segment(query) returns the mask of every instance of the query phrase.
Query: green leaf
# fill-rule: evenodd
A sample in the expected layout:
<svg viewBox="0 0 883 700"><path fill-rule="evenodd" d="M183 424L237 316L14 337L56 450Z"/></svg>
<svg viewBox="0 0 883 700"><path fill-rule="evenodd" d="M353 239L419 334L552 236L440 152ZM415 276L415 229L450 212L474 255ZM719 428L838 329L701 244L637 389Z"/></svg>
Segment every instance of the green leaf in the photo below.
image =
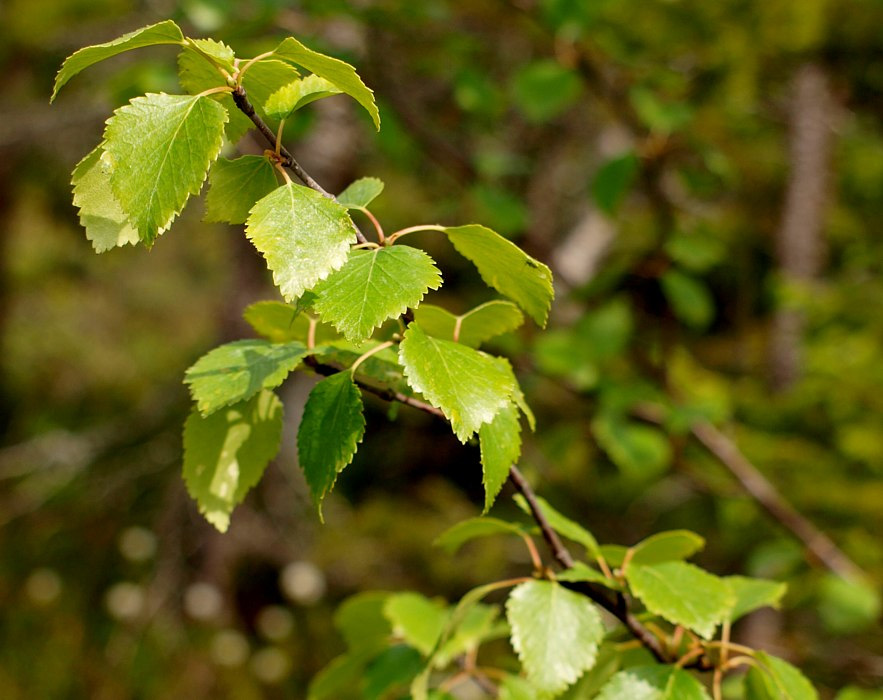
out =
<svg viewBox="0 0 883 700"><path fill-rule="evenodd" d="M686 559L702 549L706 540L697 534L687 530L674 530L657 533L643 540L632 547L632 555L630 563L643 565L661 563L666 561Z"/></svg>
<svg viewBox="0 0 883 700"><path fill-rule="evenodd" d="M312 390L306 403L297 438L299 460L321 519L321 502L332 488L338 475L351 461L364 434L365 424L361 396L349 372L341 372L321 380Z"/></svg>
<svg viewBox="0 0 883 700"><path fill-rule="evenodd" d="M202 357L186 371L185 378L198 409L205 416L225 406L248 399L263 389L270 389L279 386L309 352L304 345L296 341L280 344L273 344L265 340L255 339L246 339L229 343L214 349Z"/></svg>
<svg viewBox="0 0 883 700"><path fill-rule="evenodd" d="M517 73L513 82L513 97L516 105L529 121L536 123L547 121L560 114L575 101L581 90L581 82L579 77L574 71L564 67L556 60L540 60L526 66Z"/></svg>
<svg viewBox="0 0 883 700"><path fill-rule="evenodd" d="M276 48L273 53L280 58L295 63L316 75L328 81L353 98L368 111L377 129L380 129L380 116L375 103L373 92L362 81L352 66L342 61L311 50L290 36L284 40Z"/></svg>
<svg viewBox="0 0 883 700"><path fill-rule="evenodd" d="M111 164L99 145L78 163L72 174L73 196L73 203L79 210L79 220L95 250L100 253L117 246L137 243L139 239L137 231L130 225L125 214L113 194L110 182Z"/></svg>
<svg viewBox="0 0 883 700"><path fill-rule="evenodd" d="M191 194L198 194L206 177L209 166L217 157L223 141L223 128L228 116L223 107L206 97L171 95L161 93L138 97L114 112L105 129L105 149L112 161L111 184L114 195L143 242L150 245L163 229L167 228L182 209Z"/></svg>
<svg viewBox="0 0 883 700"><path fill-rule="evenodd" d="M298 304L294 305L276 301L262 301L256 302L247 307L243 314L244 318L258 334L275 343L282 343L306 338L309 324L307 319L300 313L300 299ZM313 294L307 293L301 299L308 297L313 298Z"/></svg>
<svg viewBox="0 0 883 700"><path fill-rule="evenodd" d="M501 409L492 421L481 426L479 433L480 448L485 494L484 513L488 511L508 478L510 467L518 462L521 452L521 434L518 409L512 402Z"/></svg>
<svg viewBox="0 0 883 700"><path fill-rule="evenodd" d="M570 591L555 583L547 581L531 581L521 584L512 590L506 604L507 617L512 630L511 642L521 661L530 682L543 692L554 693L561 692L594 664L604 629L598 611L588 598Z"/></svg>
<svg viewBox="0 0 883 700"><path fill-rule="evenodd" d="M663 291L676 317L688 326L700 330L705 329L713 320L715 313L714 301L706 286L699 280L676 269L670 269L664 273L660 279Z"/></svg>
<svg viewBox="0 0 883 700"><path fill-rule="evenodd" d="M426 656L432 652L448 619L448 613L444 606L417 593L407 592L388 596L384 606L384 614L392 625L393 634L409 644Z"/></svg>
<svg viewBox="0 0 883 700"><path fill-rule="evenodd" d="M345 640L349 649L353 651L366 649L375 651L384 647L388 644L392 631L391 625L384 613L384 606L390 593L369 591L357 594L346 599L337 609L334 614L334 624Z"/></svg>
<svg viewBox="0 0 883 700"><path fill-rule="evenodd" d="M263 156L247 155L231 160L221 158L215 163L210 174L210 186L205 201L206 211L204 220L210 222L223 222L233 224L244 224L248 218L249 212L256 202L266 196L278 187L275 170L269 159Z"/></svg>
<svg viewBox="0 0 883 700"><path fill-rule="evenodd" d="M633 184L639 169L639 161L634 152L630 151L604 163L596 174L592 186L592 193L595 203L604 213L611 215L615 213L624 197Z"/></svg>
<svg viewBox="0 0 883 700"><path fill-rule="evenodd" d="M446 227L444 231L458 252L475 264L484 282L515 302L541 326L545 326L554 292L552 286L552 274L547 266L529 256L514 244L488 228L476 224L457 227Z"/></svg>
<svg viewBox="0 0 883 700"><path fill-rule="evenodd" d="M465 520L456 524L437 537L433 544L446 550L449 554L453 554L465 543L477 538L501 534L521 536L525 533L524 528L517 524L490 517L480 517Z"/></svg>
<svg viewBox="0 0 883 700"><path fill-rule="evenodd" d="M738 576L729 576L724 578L735 595L735 602L733 607L729 612L727 619L733 622L750 612L759 608L767 606L778 608L781 599L787 591L787 584L761 579Z"/></svg>
<svg viewBox="0 0 883 700"><path fill-rule="evenodd" d="M373 650L361 650L337 656L309 681L307 700L338 700L351 697L351 693L346 692L355 688L364 675L365 668L377 652Z"/></svg>
<svg viewBox="0 0 883 700"><path fill-rule="evenodd" d="M472 347L478 347L486 340L518 328L524 321L523 315L516 305L506 301L496 300L482 304L457 317L441 307L425 304L414 310L414 316L428 334L441 338L453 340Z"/></svg>
<svg viewBox="0 0 883 700"><path fill-rule="evenodd" d="M210 61L200 54L205 54L230 73L234 71L235 54L232 48L222 42L207 38L197 38L199 39L188 38L185 46L196 53L203 60L211 65Z"/></svg>
<svg viewBox="0 0 883 700"><path fill-rule="evenodd" d="M405 645L396 645L385 650L366 667L361 685L363 700L379 700L390 697L389 692L396 687L403 686L413 679L420 671L422 667L422 660L417 650Z"/></svg>
<svg viewBox="0 0 883 700"><path fill-rule="evenodd" d="M148 46L166 44L180 44L184 42L184 37L179 27L170 19L162 22L140 28L107 43L86 47L79 50L65 60L56 77L50 102L54 101L59 91L70 79L89 66L129 50Z"/></svg>
<svg viewBox="0 0 883 700"><path fill-rule="evenodd" d="M433 658L433 665L437 668L444 668L456 657L475 651L482 643L490 640L508 636L509 632L508 625L503 622L495 624L499 615L499 606L478 604L468 610L453 634L435 654Z"/></svg>
<svg viewBox="0 0 883 700"><path fill-rule="evenodd" d="M278 188L255 204L247 222L246 235L264 256L276 284L287 301L297 298L346 263L350 244L356 243L356 230L345 208L309 188L292 183Z"/></svg>
<svg viewBox="0 0 883 700"><path fill-rule="evenodd" d="M761 651L755 653L755 659L759 662L760 668L752 667L749 671L746 678L746 700L818 700L817 692L799 670L783 660Z"/></svg>
<svg viewBox="0 0 883 700"><path fill-rule="evenodd" d="M592 433L611 460L622 472L625 476L634 481L645 481L658 476L668 468L672 458L671 448L668 437L660 430L654 427L633 423L615 415L600 414L591 423Z"/></svg>
<svg viewBox="0 0 883 700"><path fill-rule="evenodd" d="M536 700L537 696L537 689L525 679L518 676L510 675L506 675L499 688L498 700Z"/></svg>
<svg viewBox="0 0 883 700"><path fill-rule="evenodd" d="M412 247L400 246L352 250L346 263L313 289L318 298L313 302L313 308L324 322L331 324L352 342L361 342L370 337L374 330L386 320L401 315L406 309L417 305L429 289L438 289L441 285L441 276L432 259L423 251Z"/></svg>
<svg viewBox="0 0 883 700"><path fill-rule="evenodd" d="M673 666L654 665L652 666L637 666L618 672L606 683L595 700L679 700L710 700L707 691L690 673Z"/></svg>
<svg viewBox="0 0 883 700"><path fill-rule="evenodd" d="M691 564L679 561L672 561L651 565L628 565L625 575L633 594L641 600L649 611L675 624L679 624L691 629L705 639L711 638L717 625L726 618L735 601L735 596L725 581Z"/></svg>
<svg viewBox="0 0 883 700"><path fill-rule="evenodd" d="M354 181L337 196L338 203L349 208L360 208L367 207L375 198L381 194L384 188L384 183L380 179L373 177L365 177Z"/></svg>
<svg viewBox="0 0 883 700"><path fill-rule="evenodd" d="M184 436L184 478L189 493L197 501L201 514L221 532L226 531L233 508L244 499L246 494L260 479L266 466L278 451L282 427L282 404L271 391L263 391L250 399L204 417L194 410L185 423Z"/></svg>
<svg viewBox="0 0 883 700"><path fill-rule="evenodd" d="M500 410L506 406L515 388L515 381L511 371L507 372L491 356L453 342L436 339L426 335L417 323L410 323L399 348L399 357L409 384L434 406L441 409L460 441L464 443L484 424L492 421Z"/></svg>
<svg viewBox="0 0 883 700"><path fill-rule="evenodd" d="M295 111L310 103L323 98L341 94L341 90L328 81L315 75L311 75L304 78L293 81L273 92L267 100L264 108L269 117L276 119L286 119Z"/></svg>
<svg viewBox="0 0 883 700"><path fill-rule="evenodd" d="M615 590L619 588L617 584L606 577L600 572L582 562L576 561L572 567L561 572L556 575L557 581L574 582L586 581L599 584Z"/></svg>
<svg viewBox="0 0 883 700"><path fill-rule="evenodd" d="M594 558L599 557L600 549L596 539L590 532L576 522L557 511L542 497L536 496L536 500L543 514L555 532L584 546L588 554ZM522 495L518 494L513 498L521 510L529 515L531 514L530 507Z"/></svg>

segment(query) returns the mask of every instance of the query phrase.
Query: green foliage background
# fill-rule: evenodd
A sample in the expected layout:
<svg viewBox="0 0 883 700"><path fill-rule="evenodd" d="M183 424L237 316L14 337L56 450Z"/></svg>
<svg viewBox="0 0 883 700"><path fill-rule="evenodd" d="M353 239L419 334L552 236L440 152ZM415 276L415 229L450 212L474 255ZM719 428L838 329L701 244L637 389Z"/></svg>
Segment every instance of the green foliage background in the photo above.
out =
<svg viewBox="0 0 883 700"><path fill-rule="evenodd" d="M66 87L65 109L47 107L54 71L74 49L171 16L194 35L208 34L255 55L290 34L353 63L377 94L384 127L376 136L369 119L340 97L308 109L288 127L287 141L311 172L335 192L359 175L378 175L388 184L373 210L390 230L419 221L487 223L554 267L559 290L549 326L493 341L512 360L539 421L536 435L525 435L523 466L548 500L589 527L601 541L629 544L662 529L691 528L709 541L699 563L720 574L740 572L789 582L784 613L757 613L736 629L753 643L796 661L829 697L849 685L873 690L883 684L879 588L883 575L883 371L883 251L877 233L883 207L881 3L792 0L642 3L635 0L507 2L222 2L150 3L10 0L1 11L0 56L5 80L0 113L0 266L0 420L0 697L298 697L316 671L344 647L329 622L338 602L357 591L414 589L454 599L473 586L525 568L521 547L478 542L453 557L429 544L446 526L480 511L483 503L477 448L460 444L444 425L402 409L389 424L386 405L366 397L369 437L324 506L326 525L320 526L294 456L294 416L286 416L283 452L222 537L199 517L181 482L181 426L189 406L182 371L218 342L250 335L239 314L250 301L275 296L262 261L235 228L203 223L194 209L150 250L123 248L95 257L70 206L69 171L93 145L109 111L139 93L176 90L175 64L161 46L96 66ZM809 288L782 283L773 255L788 172L787 130L789 80L807 60L825 66L838 104L822 277ZM697 418L724 424L748 457L871 576L867 585L851 585L825 571L687 436L686 429ZM787 306L804 312L803 377L786 392L771 391L768 337L774 312ZM460 311L486 300L473 270L439 240L419 238L447 270L446 301ZM649 400L672 407L663 428L636 420L634 409ZM305 400L311 383L302 376L286 386L286 405Z"/></svg>

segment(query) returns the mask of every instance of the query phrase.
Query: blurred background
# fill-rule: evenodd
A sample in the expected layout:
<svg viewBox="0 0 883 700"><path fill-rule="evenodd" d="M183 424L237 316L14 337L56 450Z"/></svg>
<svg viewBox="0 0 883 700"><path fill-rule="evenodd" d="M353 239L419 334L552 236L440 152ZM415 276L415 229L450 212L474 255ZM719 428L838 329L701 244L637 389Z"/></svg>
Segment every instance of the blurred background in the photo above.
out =
<svg viewBox="0 0 883 700"><path fill-rule="evenodd" d="M294 441L299 409L314 380L299 374L283 387L287 425L282 452L221 536L202 520L181 481L181 427L190 407L182 372L211 346L251 334L240 313L251 300L278 298L263 263L237 227L203 224L198 200L154 247L95 254L79 228L68 182L73 165L96 144L111 110L144 91L178 92L174 49L161 47L124 54L75 77L52 108L47 104L55 71L73 50L170 17L190 35L222 39L242 56L257 55L288 35L352 62L376 93L384 125L380 135L344 96L318 102L287 128L288 144L311 174L333 192L364 174L381 177L388 187L373 209L388 231L418 223L484 223L515 241L554 269L557 295L547 331L530 326L495 343L513 361L538 420L537 433L527 437L522 467L543 495L606 542L628 545L663 528L693 528L709 541L698 562L719 574L745 573L789 582L784 611L757 612L738 626L734 637L799 663L827 698L883 699L883 631L880 627L883 533L883 5L879 0L420 0L248 0L5 0L0 7L0 490L0 698L302 698L308 679L344 647L330 621L335 605L356 591L410 589L454 599L476 584L527 571L521 543L477 542L453 559L430 544L448 525L479 512L482 499L477 447L461 445L441 422L367 398L369 434L317 521L296 464ZM444 242L413 236L439 260L448 284L433 301L460 311L489 298L472 270ZM237 149L259 153L263 146L247 136Z"/></svg>

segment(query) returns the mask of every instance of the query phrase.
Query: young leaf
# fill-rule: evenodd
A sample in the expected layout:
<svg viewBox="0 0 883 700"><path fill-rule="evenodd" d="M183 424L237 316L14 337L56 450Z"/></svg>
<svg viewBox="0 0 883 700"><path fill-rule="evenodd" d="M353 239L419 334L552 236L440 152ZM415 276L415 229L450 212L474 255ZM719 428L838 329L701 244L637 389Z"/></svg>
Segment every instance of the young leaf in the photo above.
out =
<svg viewBox="0 0 883 700"><path fill-rule="evenodd" d="M552 286L552 274L547 266L529 256L514 244L488 228L475 224L457 227L446 227L444 231L458 252L475 264L484 282L515 302L541 326L545 326L554 292Z"/></svg>
<svg viewBox="0 0 883 700"><path fill-rule="evenodd" d="M361 698L368 700L382 700L389 697L391 691L408 683L419 673L423 666L420 654L414 649L407 645L399 644L386 649L370 662L366 668L360 684L361 690Z"/></svg>
<svg viewBox="0 0 883 700"><path fill-rule="evenodd" d="M246 235L263 255L284 298L289 301L300 296L307 290L339 268L346 262L350 244L356 242L356 230L345 208L335 202L304 186L288 183L258 201L252 209L247 222Z"/></svg>
<svg viewBox="0 0 883 700"><path fill-rule="evenodd" d="M618 672L606 683L595 700L622 700L626 698L630 700L710 700L706 690L691 674L674 666L655 665L651 666L637 666Z"/></svg>
<svg viewBox="0 0 883 700"><path fill-rule="evenodd" d="M79 220L95 250L100 253L117 246L138 243L138 232L130 225L123 211L113 194L110 182L110 164L99 145L78 163L72 174L73 196L73 204L79 208Z"/></svg>
<svg viewBox="0 0 883 700"><path fill-rule="evenodd" d="M463 344L476 348L489 339L518 328L524 321L524 316L515 304L500 299L482 304L459 316L455 316L441 307L424 304L414 311L415 318L428 334L445 339L455 340Z"/></svg>
<svg viewBox="0 0 883 700"><path fill-rule="evenodd" d="M600 572L582 562L576 561L572 567L561 572L556 575L556 579L560 581L574 582L579 581L587 581L599 584L612 589L617 589L620 587L615 582L607 578Z"/></svg>
<svg viewBox="0 0 883 700"><path fill-rule="evenodd" d="M728 614L727 619L732 622L761 607L769 606L777 608L781 599L787 590L787 585L784 583L740 576L729 576L724 578L735 595L735 604Z"/></svg>
<svg viewBox="0 0 883 700"><path fill-rule="evenodd" d="M367 207L375 198L381 194L384 188L384 183L380 179L373 177L364 177L353 182L342 191L336 198L339 203L349 208Z"/></svg>
<svg viewBox="0 0 883 700"><path fill-rule="evenodd" d="M514 377L500 366L491 356L453 342L436 339L426 335L417 323L410 323L399 348L399 356L409 383L417 392L422 393L431 404L442 410L460 441L464 443L484 424L492 421L500 410L505 407L515 388Z"/></svg>
<svg viewBox="0 0 883 700"><path fill-rule="evenodd" d="M521 452L521 443L520 426L518 409L512 402L499 411L493 421L483 424L479 431L480 452L483 471L483 484L485 491L484 513L490 509L508 477L510 467L518 462Z"/></svg>
<svg viewBox="0 0 883 700"><path fill-rule="evenodd" d="M410 592L391 595L387 598L384 607L384 614L392 625L393 633L426 656L433 650L444 628L448 618L448 613L442 605L419 594Z"/></svg>
<svg viewBox="0 0 883 700"><path fill-rule="evenodd" d="M437 537L433 544L444 549L450 554L454 554L463 544L476 538L502 534L521 536L525 531L523 527L517 524L489 517L478 517L459 522Z"/></svg>
<svg viewBox="0 0 883 700"><path fill-rule="evenodd" d="M204 54L210 57L222 67L230 73L234 71L235 54L232 48L222 42L207 38L200 38L196 39L188 38L186 48L193 50L202 60L206 61L205 57L199 54Z"/></svg>
<svg viewBox="0 0 883 700"><path fill-rule="evenodd" d="M759 668L752 667L749 671L746 680L746 700L818 700L817 692L799 670L783 660L759 650L754 657L760 664Z"/></svg>
<svg viewBox="0 0 883 700"><path fill-rule="evenodd" d="M640 161L632 150L625 154L608 161L596 173L592 186L592 194L596 204L605 214L614 215L620 203L631 187L639 170Z"/></svg>
<svg viewBox="0 0 883 700"><path fill-rule="evenodd" d="M632 556L630 562L634 564L656 564L666 561L687 559L704 547L705 540L697 534L686 530L674 530L655 534L638 543L632 547Z"/></svg>
<svg viewBox="0 0 883 700"><path fill-rule="evenodd" d="M302 316L298 306L276 301L260 301L252 304L245 309L243 317L257 333L274 343L283 343L293 340L299 340L306 337L308 329L308 321ZM308 295L313 296L307 293L301 299Z"/></svg>
<svg viewBox="0 0 883 700"><path fill-rule="evenodd" d="M272 53L278 57L296 64L333 84L343 92L351 96L368 111L377 129L380 127L380 116L375 103L373 93L362 81L352 66L342 61L311 50L290 36L281 42Z"/></svg>
<svg viewBox="0 0 883 700"><path fill-rule="evenodd" d="M283 344L272 344L265 340L247 339L229 343L214 349L205 355L186 371L185 378L198 409L204 415L208 415L224 406L248 399L262 389L272 389L281 384L289 374L309 352L303 344L293 341Z"/></svg>
<svg viewBox="0 0 883 700"><path fill-rule="evenodd" d="M594 536L586 529L571 519L563 515L552 507L546 500L537 495L536 499L540 508L553 530L565 537L583 545L590 556L595 557L599 556L600 548ZM531 514L530 508L524 497L517 493L514 499L519 508L527 514Z"/></svg>
<svg viewBox="0 0 883 700"><path fill-rule="evenodd" d="M111 184L113 193L143 242L150 246L163 228L167 228L181 210L191 194L198 194L210 165L217 157L223 141L223 128L228 116L223 107L206 97L170 95L162 93L138 97L116 111L108 121L105 133L105 150L112 159Z"/></svg>
<svg viewBox="0 0 883 700"><path fill-rule="evenodd" d="M65 60L56 77L53 92L49 102L53 102L59 91L70 79L89 66L129 50L148 46L166 44L183 44L184 37L179 27L171 19L162 22L140 28L107 43L86 47L79 50Z"/></svg>
<svg viewBox="0 0 883 700"><path fill-rule="evenodd" d="M226 531L233 508L244 499L246 494L260 479L267 464L278 452L282 427L282 404L271 391L263 391L250 399L203 418L197 411L191 413L185 424L184 435L184 477L188 491L197 502L201 513L221 532Z"/></svg>
<svg viewBox="0 0 883 700"><path fill-rule="evenodd" d="M710 640L717 625L724 620L735 602L735 596L725 581L693 565L678 560L651 565L628 565L625 575L633 594L641 600L649 611L675 624L679 624L693 630L703 638Z"/></svg>
<svg viewBox="0 0 883 700"><path fill-rule="evenodd" d="M389 593L371 591L359 593L346 599L337 609L334 614L334 625L343 637L350 651L369 649L377 650L386 646L392 633L392 626L383 612Z"/></svg>
<svg viewBox="0 0 883 700"><path fill-rule="evenodd" d="M418 304L429 289L437 289L441 284L441 276L430 257L423 251L412 247L400 245L369 250L351 250L347 263L314 288L317 297L312 306L323 321L331 324L352 342L360 342L371 336L375 328L386 320L400 315L408 308Z"/></svg>
<svg viewBox="0 0 883 700"><path fill-rule="evenodd" d="M310 681L307 694L307 700L338 700L343 697L351 697L354 689L364 676L366 666L376 655L378 651L370 650L360 650L337 656L317 673Z"/></svg>
<svg viewBox="0 0 883 700"><path fill-rule="evenodd" d="M468 611L452 635L435 654L433 658L433 665L437 668L444 668L455 658L474 651L485 641L502 637L507 637L509 632L508 627L505 623L494 624L499 614L499 606L491 605L477 604Z"/></svg>
<svg viewBox="0 0 883 700"><path fill-rule="evenodd" d="M233 224L243 224L247 221L249 213L254 204L277 188L278 184L274 167L265 156L246 155L232 160L220 158L212 168L209 179L210 185L205 201L206 210L204 220L208 222L223 222Z"/></svg>
<svg viewBox="0 0 883 700"><path fill-rule="evenodd" d="M297 438L299 460L321 519L321 502L332 488L338 475L351 461L364 434L365 423L361 396L349 372L341 372L321 380L312 390L306 403Z"/></svg>
<svg viewBox="0 0 883 700"><path fill-rule="evenodd" d="M275 119L285 119L293 112L314 101L342 93L339 89L328 81L315 75L311 75L301 79L295 80L272 93L265 103L264 111L271 117Z"/></svg>
<svg viewBox="0 0 883 700"><path fill-rule="evenodd" d="M555 583L547 581L531 581L521 584L512 590L506 604L507 617L512 630L511 640L530 682L543 692L557 693L562 691L593 665L604 630L599 613L590 600Z"/></svg>

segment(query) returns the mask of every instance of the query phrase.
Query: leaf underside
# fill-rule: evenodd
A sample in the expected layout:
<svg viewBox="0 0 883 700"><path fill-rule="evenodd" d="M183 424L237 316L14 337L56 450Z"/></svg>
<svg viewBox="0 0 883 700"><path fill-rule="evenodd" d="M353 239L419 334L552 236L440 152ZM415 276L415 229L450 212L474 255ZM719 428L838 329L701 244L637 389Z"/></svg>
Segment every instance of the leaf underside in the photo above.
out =
<svg viewBox="0 0 883 700"><path fill-rule="evenodd" d="M518 462L521 451L521 433L518 409L512 402L499 411L492 421L481 426L479 433L480 450L483 473L483 483L485 491L484 513L488 511L493 504L502 487L508 478L510 467Z"/></svg>
<svg viewBox="0 0 883 700"><path fill-rule="evenodd" d="M206 212L204 220L208 222L222 222L236 225L245 223L251 209L257 201L271 193L278 185L274 167L265 156L246 155L232 160L221 158L215 163L210 174L210 187L205 199Z"/></svg>

